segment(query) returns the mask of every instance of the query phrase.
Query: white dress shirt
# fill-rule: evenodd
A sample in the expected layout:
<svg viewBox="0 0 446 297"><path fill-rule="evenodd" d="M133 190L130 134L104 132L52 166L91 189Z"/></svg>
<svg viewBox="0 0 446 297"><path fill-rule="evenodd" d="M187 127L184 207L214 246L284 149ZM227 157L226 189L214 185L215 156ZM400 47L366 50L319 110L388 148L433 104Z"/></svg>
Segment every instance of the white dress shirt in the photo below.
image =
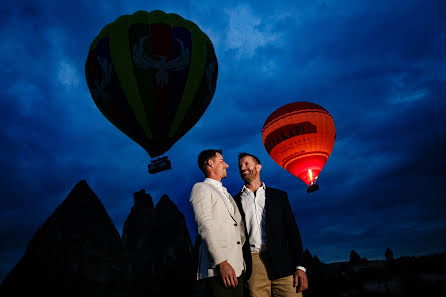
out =
<svg viewBox="0 0 446 297"><path fill-rule="evenodd" d="M265 186L263 182L254 194L248 187L244 186L242 189L241 198L241 202L245 215L245 221L249 238L249 245L250 243L251 252L258 252L265 247L267 239L266 237L265 222Z"/></svg>
<svg viewBox="0 0 446 297"><path fill-rule="evenodd" d="M264 183L262 182L260 187L259 187L254 194L247 186L243 186L240 197L243 210L245 214L245 222L248 234L249 241L251 253L259 252L266 248L267 241L265 225L265 202L266 198L265 191L266 187ZM306 272L305 268L301 266L297 266L296 268Z"/></svg>

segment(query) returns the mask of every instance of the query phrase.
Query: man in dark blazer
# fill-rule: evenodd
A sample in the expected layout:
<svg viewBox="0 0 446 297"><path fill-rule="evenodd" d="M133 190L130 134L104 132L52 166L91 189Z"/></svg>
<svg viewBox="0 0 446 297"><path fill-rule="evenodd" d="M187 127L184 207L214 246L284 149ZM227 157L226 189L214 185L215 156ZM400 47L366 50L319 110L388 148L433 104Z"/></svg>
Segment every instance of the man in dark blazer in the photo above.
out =
<svg viewBox="0 0 446 297"><path fill-rule="evenodd" d="M266 186L260 179L261 164L259 159L251 154L241 153L239 157L239 169L241 177L245 183L243 189L234 198L245 224L247 239L243 247L243 253L246 264L246 270L245 277L251 297L281 297L302 296L302 292L308 288L308 281L303 261L303 250L300 233L290 206L286 192Z"/></svg>

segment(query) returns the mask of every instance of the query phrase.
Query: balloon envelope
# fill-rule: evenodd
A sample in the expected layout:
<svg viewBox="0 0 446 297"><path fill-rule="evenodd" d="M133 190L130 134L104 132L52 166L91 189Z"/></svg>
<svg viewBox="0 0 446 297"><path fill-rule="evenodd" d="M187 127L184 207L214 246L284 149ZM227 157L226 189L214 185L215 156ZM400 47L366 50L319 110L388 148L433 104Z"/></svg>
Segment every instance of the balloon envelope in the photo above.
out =
<svg viewBox="0 0 446 297"><path fill-rule="evenodd" d="M329 157L333 148L336 136L336 132L333 118L324 108L314 103L308 102L296 102L285 105L279 108L268 117L264 124L262 132L262 137L263 143L268 153L274 161L286 170L302 180L308 185L315 182Z"/></svg>
<svg viewBox="0 0 446 297"><path fill-rule="evenodd" d="M193 23L175 14L167 14L158 10L153 12L139 11L131 15L120 16L117 20L105 26L91 44L85 67L87 83L94 101L98 108L109 121L145 149L151 157L156 157L169 150L171 146L190 130L201 117L211 101L215 91L218 71L217 59L210 39Z"/></svg>

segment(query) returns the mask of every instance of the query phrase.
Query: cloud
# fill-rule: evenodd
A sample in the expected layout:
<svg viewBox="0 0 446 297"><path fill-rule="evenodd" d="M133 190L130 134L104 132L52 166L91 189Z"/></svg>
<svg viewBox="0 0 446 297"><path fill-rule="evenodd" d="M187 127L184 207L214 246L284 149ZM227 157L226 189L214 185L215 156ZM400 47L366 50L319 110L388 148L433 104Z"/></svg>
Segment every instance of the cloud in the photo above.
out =
<svg viewBox="0 0 446 297"><path fill-rule="evenodd" d="M254 13L249 6L239 5L240 6L225 10L229 18L229 27L227 33L225 50L230 50L234 49L238 58L253 58L257 48L262 47L275 42L280 38L280 33L272 31L272 26L268 23L271 21L272 17L267 18L262 20L262 18L254 14Z"/></svg>
<svg viewBox="0 0 446 297"><path fill-rule="evenodd" d="M70 89L78 86L80 82L79 75L75 66L71 62L67 61L59 61L58 65L59 70L57 76L58 81L65 87L68 89Z"/></svg>

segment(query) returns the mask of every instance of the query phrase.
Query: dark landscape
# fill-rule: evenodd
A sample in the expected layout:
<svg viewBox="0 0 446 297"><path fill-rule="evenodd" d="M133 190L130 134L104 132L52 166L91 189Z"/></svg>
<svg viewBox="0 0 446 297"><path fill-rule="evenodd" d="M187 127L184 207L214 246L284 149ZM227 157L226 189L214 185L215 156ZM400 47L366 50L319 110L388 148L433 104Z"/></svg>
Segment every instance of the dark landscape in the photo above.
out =
<svg viewBox="0 0 446 297"><path fill-rule="evenodd" d="M0 289L0 296L23 296L30 293L43 296L130 296L184 296L197 297L207 296L201 282L195 280L196 251L189 235L184 216L165 194L155 206L150 195L143 190L134 193L134 205L125 222L121 238L100 200L83 179L75 186L67 197L35 233L29 243L23 256L2 282ZM303 295L307 297L332 296L399 296L443 296L442 290L446 284L446 253L413 257L394 258L393 251L387 248L383 250L383 260L368 260L362 257L352 249L348 262L322 264L317 256L305 251L305 263L309 280L309 288Z"/></svg>

